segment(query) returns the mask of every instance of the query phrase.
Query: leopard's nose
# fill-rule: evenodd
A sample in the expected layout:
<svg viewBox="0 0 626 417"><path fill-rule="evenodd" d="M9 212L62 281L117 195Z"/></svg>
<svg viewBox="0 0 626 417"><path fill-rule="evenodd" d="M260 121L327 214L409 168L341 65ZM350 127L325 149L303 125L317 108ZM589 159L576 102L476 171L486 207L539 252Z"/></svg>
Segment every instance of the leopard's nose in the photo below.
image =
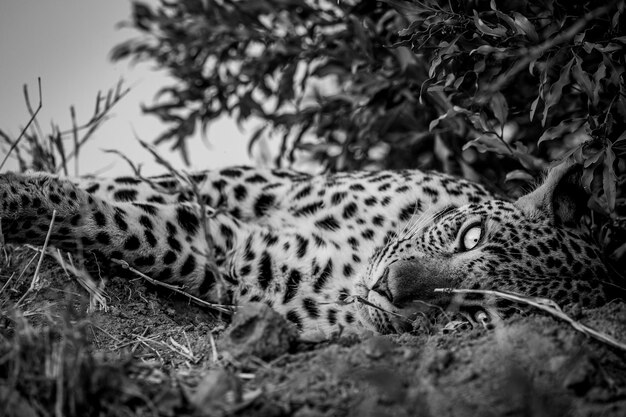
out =
<svg viewBox="0 0 626 417"><path fill-rule="evenodd" d="M383 274L379 280L375 284L372 288L372 290L387 298L393 304L393 295L390 290L388 284L389 268L385 268Z"/></svg>
<svg viewBox="0 0 626 417"><path fill-rule="evenodd" d="M444 287L451 287L451 281L446 274L434 267L428 265L428 262L417 259L399 260L394 262L387 267L382 275L371 289L384 296L394 305L398 307L403 307L414 301L421 301L434 304L442 304L443 301L441 293L435 293L434 289ZM446 300L450 297L445 296Z"/></svg>

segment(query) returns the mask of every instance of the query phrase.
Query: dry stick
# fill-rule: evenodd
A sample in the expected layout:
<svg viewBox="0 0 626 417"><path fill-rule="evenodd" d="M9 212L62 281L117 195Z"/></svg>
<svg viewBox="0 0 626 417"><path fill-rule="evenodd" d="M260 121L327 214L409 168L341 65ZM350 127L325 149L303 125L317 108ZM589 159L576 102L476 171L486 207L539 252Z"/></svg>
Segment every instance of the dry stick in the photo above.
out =
<svg viewBox="0 0 626 417"><path fill-rule="evenodd" d="M38 113L42 107L41 79L38 76L39 103L37 108L26 125L21 132L17 139L13 143L2 162L0 164L0 171L4 165L12 152L17 146L34 120L35 120Z"/></svg>
<svg viewBox="0 0 626 417"><path fill-rule="evenodd" d="M491 295L517 302L533 306L567 322L575 329L589 336L610 346L626 351L626 344L623 343L608 335L583 324L573 319L563 312L559 305L550 299L535 297L529 297L514 293L491 290L476 290L445 288L438 288L433 291L438 292L462 294L476 294Z"/></svg>
<svg viewBox="0 0 626 417"><path fill-rule="evenodd" d="M43 260L50 238L52 230L55 220L57 211L54 208L48 230L41 253L31 284L29 288L17 302L16 306L20 305L29 293L33 291L35 287L38 282L40 268L42 264Z"/></svg>
<svg viewBox="0 0 626 417"><path fill-rule="evenodd" d="M112 262L121 266L122 268L127 269L135 274L151 283L151 284L164 287L187 297L192 301L200 305L214 309L227 314L233 314L235 306L226 305L211 303L194 296L182 290L177 286L158 281L146 275L129 265L126 261L117 259L111 259Z"/></svg>
<svg viewBox="0 0 626 417"><path fill-rule="evenodd" d="M533 48L523 50L519 55L524 57L519 61L509 70L505 73L500 75L485 91L487 96L501 90L505 85L511 81L513 76L523 70L534 60L541 56L549 49L572 39L586 26L588 22L603 15L608 12L615 3L615 0L608 5L597 8L585 14L582 18L577 21L565 31L554 37Z"/></svg>

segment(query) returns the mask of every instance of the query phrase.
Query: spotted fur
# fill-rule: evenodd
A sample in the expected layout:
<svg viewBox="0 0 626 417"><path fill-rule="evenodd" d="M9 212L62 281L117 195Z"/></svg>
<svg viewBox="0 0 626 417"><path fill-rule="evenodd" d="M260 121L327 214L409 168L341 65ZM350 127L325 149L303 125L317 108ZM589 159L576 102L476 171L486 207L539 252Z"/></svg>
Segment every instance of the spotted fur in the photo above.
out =
<svg viewBox="0 0 626 417"><path fill-rule="evenodd" d="M57 213L51 236L53 246L80 253L95 251L105 258L121 259L157 280L184 285L187 291L211 301L222 301L226 295L235 305L257 300L268 304L306 333L327 336L339 331L350 332L366 328L382 332L407 331L407 321L398 317L410 317L424 310L423 305L446 307L451 297L432 292L439 287L502 289L549 297L563 303L601 304L612 298L605 281L608 274L596 247L567 224L568 200L554 197L558 182L564 182L565 170L554 170L543 187L514 203L498 200L480 185L438 173L426 173L414 170L342 173L317 177L288 170L258 170L246 166L198 173L189 177L194 186L184 186L170 175L145 179L135 177L63 179L48 174L0 175L0 214L7 242L42 244L55 209ZM212 265L217 263L223 274L223 280L216 276Z"/></svg>

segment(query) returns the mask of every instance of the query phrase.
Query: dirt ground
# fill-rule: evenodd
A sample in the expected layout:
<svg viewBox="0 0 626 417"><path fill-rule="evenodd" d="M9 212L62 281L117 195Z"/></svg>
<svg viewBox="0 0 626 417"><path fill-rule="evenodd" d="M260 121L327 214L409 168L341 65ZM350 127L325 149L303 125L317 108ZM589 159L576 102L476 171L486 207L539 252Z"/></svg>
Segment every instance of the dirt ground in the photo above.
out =
<svg viewBox="0 0 626 417"><path fill-rule="evenodd" d="M490 330L474 327L449 332L436 325L425 334L411 335L345 337L317 343L298 340L287 324L258 306L250 306L228 331L224 317L189 303L186 299L137 279L110 278L105 284L107 310L85 313L89 304L87 293L52 260L44 261L41 287L15 306L31 283L36 262L25 268L34 253L26 248L3 253L0 273L0 416L116 415L125 416L437 416L626 416L626 353L588 338L565 323L539 313L512 318ZM615 303L597 309L578 312L575 318L626 343L626 305Z"/></svg>

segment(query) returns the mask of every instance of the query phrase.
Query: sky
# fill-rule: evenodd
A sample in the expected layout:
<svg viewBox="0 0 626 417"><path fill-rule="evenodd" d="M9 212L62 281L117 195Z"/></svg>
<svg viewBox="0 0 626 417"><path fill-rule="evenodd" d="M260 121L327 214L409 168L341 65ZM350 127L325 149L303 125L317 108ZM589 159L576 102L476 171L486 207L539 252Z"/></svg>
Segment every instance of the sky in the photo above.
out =
<svg viewBox="0 0 626 417"><path fill-rule="evenodd" d="M125 79L125 85L132 87L131 91L113 110L111 120L105 122L81 152L79 169L81 174L118 175L132 172L125 161L113 155L104 153L102 149L116 149L125 153L131 160L142 163L144 175L164 172L141 147L134 137L150 142L165 130L157 118L141 114L140 103L149 104L159 88L169 84L166 74L155 72L148 64L132 65L127 61L112 63L108 58L111 50L115 45L138 34L130 29L117 29L116 24L130 17L131 3L127 0L62 0L48 1L26 0L5 0L0 2L0 128L15 138L30 118L23 97L23 85L28 84L32 104L37 105L37 76L42 78L43 107L37 119L45 132L50 132L51 120L64 129L71 128L70 106L75 105L78 123L87 121L92 115L98 90L104 91L116 85L121 76ZM212 125L207 133L208 145L198 136L191 145L191 170L223 167L229 165L250 163L246 148L246 133L239 130L233 120L222 119ZM177 167L184 167L181 158L165 144L158 148L159 153ZM17 169L14 160L2 169ZM0 158L4 158L6 150L0 150ZM155 0L143 1L156 4Z"/></svg>

